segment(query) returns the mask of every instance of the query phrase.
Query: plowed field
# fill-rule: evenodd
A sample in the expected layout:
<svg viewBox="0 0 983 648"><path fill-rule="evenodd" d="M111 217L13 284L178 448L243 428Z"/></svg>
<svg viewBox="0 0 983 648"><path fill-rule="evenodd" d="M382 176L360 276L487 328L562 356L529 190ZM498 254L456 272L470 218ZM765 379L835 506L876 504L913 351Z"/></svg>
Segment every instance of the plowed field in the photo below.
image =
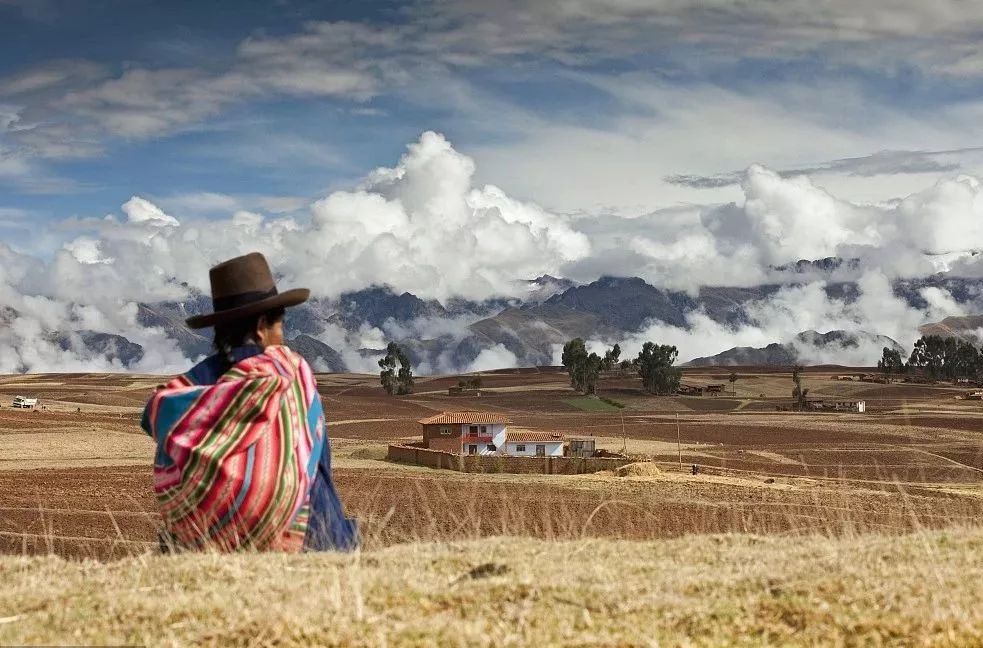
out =
<svg viewBox="0 0 983 648"><path fill-rule="evenodd" d="M337 484L348 512L359 519L367 543L376 547L413 539L462 539L498 534L519 534L547 538L606 537L663 538L698 532L802 533L898 532L914 528L976 523L983 518L983 403L953 399L962 392L949 386L875 385L834 381L820 369L806 373L812 393L868 393L867 414L775 412L775 403L785 403L791 380L779 371L748 371L722 397L653 397L642 393L631 376L602 381L600 392L625 406L618 412L590 412L574 407L562 372L529 370L485 374L482 396L457 397L446 394L460 377L420 378L415 395L386 397L373 376L329 375L318 377L334 446ZM140 408L160 378L118 375L0 376L0 551L109 558L155 549L159 522L151 486L152 443L139 429ZM597 437L599 447L655 459L662 473L650 477L470 475L390 464L382 460L387 442L419 436L418 420L444 410L490 410L508 415L515 426ZM16 394L39 396L45 409L33 412L10 409L7 405ZM724 381L729 374L694 369L683 379L694 384Z"/></svg>

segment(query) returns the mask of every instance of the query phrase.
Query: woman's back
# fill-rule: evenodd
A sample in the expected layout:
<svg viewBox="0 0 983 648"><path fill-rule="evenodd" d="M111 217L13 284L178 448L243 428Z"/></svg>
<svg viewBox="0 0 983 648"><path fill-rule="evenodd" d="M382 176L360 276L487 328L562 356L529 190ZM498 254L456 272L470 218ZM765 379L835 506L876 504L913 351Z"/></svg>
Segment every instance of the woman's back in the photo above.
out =
<svg viewBox="0 0 983 648"><path fill-rule="evenodd" d="M208 360L155 392L145 411L144 428L158 444L154 473L154 487L168 532L179 545L190 548L299 550L303 544L310 508L310 493L325 440L323 413L311 370L303 358L284 346L272 346L247 354L228 371L210 381Z"/></svg>

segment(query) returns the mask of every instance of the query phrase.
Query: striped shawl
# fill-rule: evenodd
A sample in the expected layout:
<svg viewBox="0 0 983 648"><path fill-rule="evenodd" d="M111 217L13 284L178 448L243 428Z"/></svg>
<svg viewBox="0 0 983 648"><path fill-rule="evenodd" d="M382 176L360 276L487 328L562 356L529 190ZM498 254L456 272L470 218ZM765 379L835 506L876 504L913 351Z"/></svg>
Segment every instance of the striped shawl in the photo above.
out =
<svg viewBox="0 0 983 648"><path fill-rule="evenodd" d="M144 427L157 443L153 482L164 522L173 540L187 548L210 548L227 551L242 549L298 551L302 548L310 511L311 488L326 439L322 407L311 369L305 360L285 346L273 346L240 360L212 384L201 384L202 365L157 389L144 412Z"/></svg>

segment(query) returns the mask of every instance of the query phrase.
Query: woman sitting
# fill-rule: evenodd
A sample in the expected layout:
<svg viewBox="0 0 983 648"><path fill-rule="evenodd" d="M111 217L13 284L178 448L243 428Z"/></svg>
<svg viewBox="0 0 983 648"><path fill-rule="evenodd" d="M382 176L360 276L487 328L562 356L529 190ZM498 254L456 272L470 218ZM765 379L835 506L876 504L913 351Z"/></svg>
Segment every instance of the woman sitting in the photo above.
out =
<svg viewBox="0 0 983 648"><path fill-rule="evenodd" d="M214 326L216 353L160 388L152 396L144 412L142 427L157 443L153 482L166 530L161 543L170 549L265 550L299 551L354 548L357 543L355 523L345 518L331 479L330 450L321 403L313 373L304 359L282 344L285 308L305 302L310 291L300 288L278 293L265 257L255 252L217 265L209 271L214 312L189 318L186 323L193 329Z"/></svg>

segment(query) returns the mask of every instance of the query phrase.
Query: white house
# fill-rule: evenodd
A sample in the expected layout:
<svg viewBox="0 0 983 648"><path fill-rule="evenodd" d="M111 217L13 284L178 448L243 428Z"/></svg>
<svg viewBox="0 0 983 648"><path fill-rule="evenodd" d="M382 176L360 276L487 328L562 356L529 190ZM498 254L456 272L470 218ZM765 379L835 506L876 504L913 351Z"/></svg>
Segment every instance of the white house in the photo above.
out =
<svg viewBox="0 0 983 648"><path fill-rule="evenodd" d="M499 413L473 412L446 412L418 421L423 427L423 438L428 448L459 454L499 454L506 441L506 432L511 420Z"/></svg>
<svg viewBox="0 0 983 648"><path fill-rule="evenodd" d="M549 456L560 457L564 456L564 438L562 434L527 430L508 431L506 435L504 454L511 456Z"/></svg>
<svg viewBox="0 0 983 648"><path fill-rule="evenodd" d="M446 412L418 421L423 427L423 438L426 448L459 454L514 456L563 456L564 438L562 434L524 430L510 430L511 420L498 413L468 411L464 412Z"/></svg>

